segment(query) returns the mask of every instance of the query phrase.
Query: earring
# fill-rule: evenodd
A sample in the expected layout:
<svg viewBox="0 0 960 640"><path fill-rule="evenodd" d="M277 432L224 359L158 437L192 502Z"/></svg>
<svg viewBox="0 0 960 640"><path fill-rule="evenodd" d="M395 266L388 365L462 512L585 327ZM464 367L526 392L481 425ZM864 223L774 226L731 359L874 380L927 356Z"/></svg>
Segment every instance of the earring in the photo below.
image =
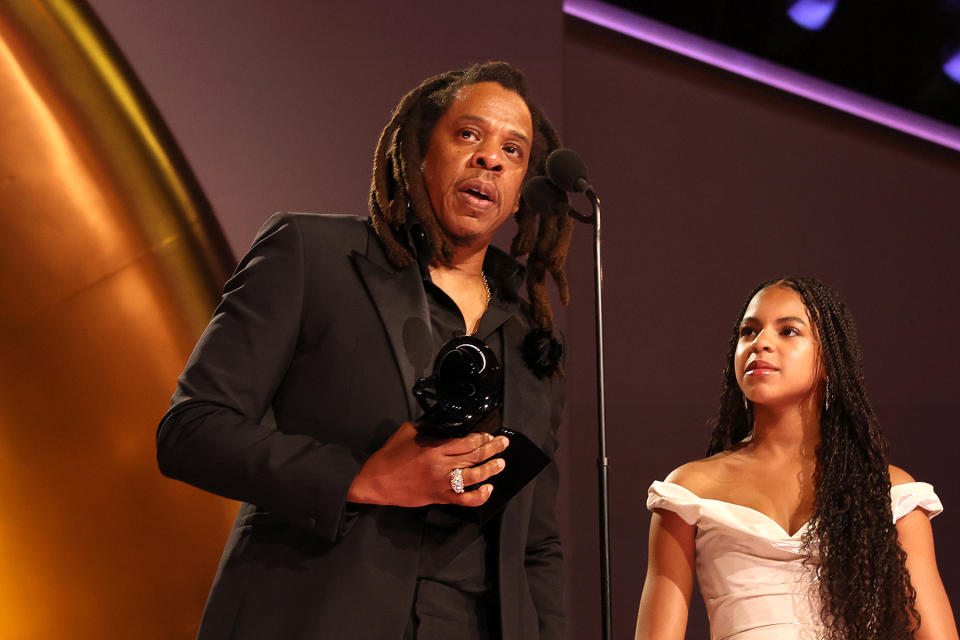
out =
<svg viewBox="0 0 960 640"><path fill-rule="evenodd" d="M745 411L749 411L749 401L745 394L743 394L743 403Z"/></svg>
<svg viewBox="0 0 960 640"><path fill-rule="evenodd" d="M825 380L824 395L824 410L825 412L829 410L831 402L831 395L829 379Z"/></svg>

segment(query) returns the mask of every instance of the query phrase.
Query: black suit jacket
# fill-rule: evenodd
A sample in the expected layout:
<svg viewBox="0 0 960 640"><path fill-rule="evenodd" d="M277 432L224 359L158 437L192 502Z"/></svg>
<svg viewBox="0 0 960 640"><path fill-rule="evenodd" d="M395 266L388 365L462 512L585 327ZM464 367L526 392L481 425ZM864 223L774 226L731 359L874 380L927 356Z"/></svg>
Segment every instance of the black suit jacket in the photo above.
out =
<svg viewBox="0 0 960 640"><path fill-rule="evenodd" d="M429 314L422 280L416 265L398 270L390 266L366 220L353 217L279 213L267 222L225 288L223 298L189 360L157 435L159 465L164 474L243 503L226 546L202 620L199 639L217 639L400 638L409 618L416 580L424 510L347 503L347 489L365 461L403 422L418 415L407 392L430 365ZM503 510L499 544L499 585L502 631L505 639L558 638L564 634L562 557L555 516L556 465L552 463ZM520 343L532 324L520 307L504 325L505 424L522 432L553 457L562 406L562 379L538 380L522 362Z"/></svg>

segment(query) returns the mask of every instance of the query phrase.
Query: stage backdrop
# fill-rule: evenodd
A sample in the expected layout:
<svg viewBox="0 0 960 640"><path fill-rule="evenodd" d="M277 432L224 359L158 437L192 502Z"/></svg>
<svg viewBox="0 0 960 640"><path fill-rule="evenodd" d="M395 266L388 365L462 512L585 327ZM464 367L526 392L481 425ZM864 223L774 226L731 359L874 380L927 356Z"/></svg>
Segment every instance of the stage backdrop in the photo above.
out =
<svg viewBox="0 0 960 640"><path fill-rule="evenodd" d="M960 344L951 335L960 307L956 276L960 269L958 207L960 200L960 155L571 19L566 23L564 42L564 140L591 162L592 180L604 202L609 447L612 452L615 616L620 633L627 630L641 593L649 516L644 507L647 486L683 462L704 456L709 439L708 421L717 408L727 342L745 295L760 281L788 273L824 278L844 295L856 317L863 345L867 388L892 445L891 462L935 486L947 510L933 522L943 578L955 607L960 603L960 554L952 542L960 533L960 486L952 472L956 453ZM579 453L567 469L571 513L588 513L595 499L589 479L594 467L585 451L592 441L584 429L594 414L587 395L573 397L568 412L568 446ZM568 310L572 387L590 384L592 314L582 294ZM579 564L579 551L596 543L592 528L574 528L575 573L583 585L597 580L591 566ZM578 244L571 271L574 292L588 288L587 247ZM705 615L699 602L687 638L707 638ZM577 602L592 613L595 603Z"/></svg>
<svg viewBox="0 0 960 640"><path fill-rule="evenodd" d="M592 180L605 204L609 423L613 498L613 568L616 636L630 636L645 569L648 516L644 506L647 485L681 463L703 454L709 436L707 421L715 409L727 336L744 294L758 281L785 272L819 275L843 292L858 318L865 350L868 385L893 445L893 462L936 486L948 509L935 523L942 573L955 605L960 601L960 557L947 543L960 534L960 491L947 466L959 440L955 433L958 346L950 330L960 308L956 285L960 156L571 19L563 20L559 1L491 2L479 7L448 2L319 4L284 0L268 3L91 0L154 99L193 168L237 255L245 250L263 219L276 209L364 213L372 150L398 96L429 74L475 61L505 58L527 69L535 96L592 168ZM562 502L573 638L599 637L590 247L588 233L579 228L568 266L574 297L566 316L571 391L564 430ZM700 607L694 611L688 638L705 638L706 624ZM197 568L197 580L209 582L216 558ZM152 438L153 424L143 424L143 437Z"/></svg>

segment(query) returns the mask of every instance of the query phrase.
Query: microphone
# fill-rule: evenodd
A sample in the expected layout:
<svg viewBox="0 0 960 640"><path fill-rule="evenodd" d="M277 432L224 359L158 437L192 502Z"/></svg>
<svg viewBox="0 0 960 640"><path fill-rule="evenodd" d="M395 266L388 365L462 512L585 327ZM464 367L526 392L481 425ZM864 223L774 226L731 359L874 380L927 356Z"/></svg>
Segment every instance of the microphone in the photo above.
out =
<svg viewBox="0 0 960 640"><path fill-rule="evenodd" d="M565 191L556 186L551 180L544 176L537 176L530 179L524 187L522 193L523 200L534 210L544 215L565 215L569 210L569 202Z"/></svg>
<svg viewBox="0 0 960 640"><path fill-rule="evenodd" d="M522 193L523 199L532 209L545 216L550 215L562 216L567 215L581 222L588 223L592 222L594 216L584 216L571 207L565 191L560 188L546 176L537 176L530 179L524 187Z"/></svg>
<svg viewBox="0 0 960 640"><path fill-rule="evenodd" d="M546 161L546 172L551 181L559 188L569 192L577 192L586 194L595 193L587 178L588 172L585 164L575 151L567 148L562 148L554 151L549 155Z"/></svg>

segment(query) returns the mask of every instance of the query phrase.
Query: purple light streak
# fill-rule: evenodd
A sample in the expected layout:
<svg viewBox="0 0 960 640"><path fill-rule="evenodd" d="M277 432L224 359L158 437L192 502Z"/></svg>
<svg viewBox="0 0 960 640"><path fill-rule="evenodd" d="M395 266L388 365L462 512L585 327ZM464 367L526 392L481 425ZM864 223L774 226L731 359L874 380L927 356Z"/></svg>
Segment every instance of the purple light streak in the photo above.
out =
<svg viewBox="0 0 960 640"><path fill-rule="evenodd" d="M564 13L699 61L897 130L955 150L960 152L960 129L942 122L858 93L693 34L641 16L597 0L564 0L563 9Z"/></svg>

